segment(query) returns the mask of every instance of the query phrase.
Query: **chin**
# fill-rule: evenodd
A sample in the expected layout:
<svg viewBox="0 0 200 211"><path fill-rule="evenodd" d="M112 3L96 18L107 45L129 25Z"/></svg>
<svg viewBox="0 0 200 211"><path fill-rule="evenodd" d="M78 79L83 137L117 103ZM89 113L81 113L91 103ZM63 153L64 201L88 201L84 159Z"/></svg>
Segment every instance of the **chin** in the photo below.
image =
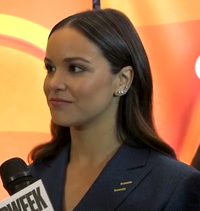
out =
<svg viewBox="0 0 200 211"><path fill-rule="evenodd" d="M63 121L59 119L60 120L56 119L57 120L53 119L52 119L55 124L59 126L66 127L72 127L77 129L80 130L84 129L84 127L86 124L86 123L79 121L69 121L63 120Z"/></svg>
<svg viewBox="0 0 200 211"><path fill-rule="evenodd" d="M73 119L60 118L56 117L58 118L52 117L52 121L57 125L65 127L75 127L81 124L77 123L80 121L72 120Z"/></svg>
<svg viewBox="0 0 200 211"><path fill-rule="evenodd" d="M65 127L71 127L72 125L72 123L68 121L64 120L66 121L63 120L63 121L59 119L52 118L52 121L57 125Z"/></svg>
<svg viewBox="0 0 200 211"><path fill-rule="evenodd" d="M61 113L59 114L52 113L52 121L57 125L65 127L69 127L84 128L84 126L88 124L88 123L92 121L93 118L86 117L81 115L65 115Z"/></svg>
<svg viewBox="0 0 200 211"><path fill-rule="evenodd" d="M71 127L71 124L73 124L73 120L71 118L67 118L65 114L56 112L51 112L51 117L53 122L57 125L65 127Z"/></svg>

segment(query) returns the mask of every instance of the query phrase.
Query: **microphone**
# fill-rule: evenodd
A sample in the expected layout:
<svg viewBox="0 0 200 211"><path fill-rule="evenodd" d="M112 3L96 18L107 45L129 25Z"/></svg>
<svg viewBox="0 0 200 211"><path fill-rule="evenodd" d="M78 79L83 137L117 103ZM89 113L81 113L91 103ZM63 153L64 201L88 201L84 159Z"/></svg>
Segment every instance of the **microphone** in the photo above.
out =
<svg viewBox="0 0 200 211"><path fill-rule="evenodd" d="M0 211L37 211L35 210L42 211L54 211L54 210L45 189L41 179L35 182L34 179L29 168L24 161L20 158L13 158L4 162L0 167L0 173L4 187L7 191L11 197L7 199L0 203Z"/></svg>
<svg viewBox="0 0 200 211"><path fill-rule="evenodd" d="M4 188L6 189L10 196L11 195L12 195L19 191L28 186L34 182L33 176L32 176L30 171L28 167L24 161L20 158L13 158L4 162L0 167L0 173L2 180Z"/></svg>

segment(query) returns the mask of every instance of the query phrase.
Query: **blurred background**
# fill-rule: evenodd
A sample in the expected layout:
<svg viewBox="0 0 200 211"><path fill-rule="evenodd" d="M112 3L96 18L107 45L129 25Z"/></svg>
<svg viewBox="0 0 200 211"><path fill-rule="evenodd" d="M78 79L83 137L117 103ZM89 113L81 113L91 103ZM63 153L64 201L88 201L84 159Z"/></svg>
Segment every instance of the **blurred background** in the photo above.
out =
<svg viewBox="0 0 200 211"><path fill-rule="evenodd" d="M136 28L142 40L147 52L150 62L152 70L154 86L154 109L156 125L158 131L162 138L174 148L180 160L190 165L200 143L200 24L200 0L195 0L191 1L185 0L145 0L141 1L135 0L75 0L71 1L65 0L0 0L0 97L1 101L0 108L0 164L12 157L20 157L26 161L29 151L36 145L50 139L49 129L50 116L43 92L43 82L46 72L43 67L43 60L46 46L47 38L51 28L60 20L74 13L93 8L97 9L102 8L115 8L121 10L129 17ZM0 202L8 196L0 181Z"/></svg>

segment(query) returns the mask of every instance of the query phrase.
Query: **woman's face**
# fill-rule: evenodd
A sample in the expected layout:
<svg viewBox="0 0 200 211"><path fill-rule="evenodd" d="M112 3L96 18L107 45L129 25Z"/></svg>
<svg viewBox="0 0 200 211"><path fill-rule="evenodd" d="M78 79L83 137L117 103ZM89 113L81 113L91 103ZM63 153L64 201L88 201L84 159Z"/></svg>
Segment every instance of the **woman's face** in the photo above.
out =
<svg viewBox="0 0 200 211"><path fill-rule="evenodd" d="M105 118L109 118L117 108L117 100L113 97L116 87L117 81L117 77L111 73L110 67L108 61L103 56L97 46L94 44L80 33L74 29L65 27L54 32L51 36L48 42L46 51L45 64L47 71L47 75L44 82L44 90L50 110L52 116L52 120L58 125L69 127L74 126L81 126L92 122L103 117L104 117L104 124L107 122Z"/></svg>

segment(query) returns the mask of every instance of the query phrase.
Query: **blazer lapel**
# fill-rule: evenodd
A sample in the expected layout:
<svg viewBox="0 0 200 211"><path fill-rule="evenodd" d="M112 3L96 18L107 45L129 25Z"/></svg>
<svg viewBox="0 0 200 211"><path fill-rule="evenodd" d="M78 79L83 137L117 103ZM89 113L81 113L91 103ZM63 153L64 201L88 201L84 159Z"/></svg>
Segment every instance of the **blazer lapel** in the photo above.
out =
<svg viewBox="0 0 200 211"><path fill-rule="evenodd" d="M139 184L147 175L151 171L151 167L145 166L149 153L149 149L138 149L130 147L126 145L122 145L100 174L99 176L85 195L73 211L78 211L93 210L98 211L107 210L112 211L116 210L119 205L129 196Z"/></svg>
<svg viewBox="0 0 200 211"><path fill-rule="evenodd" d="M44 167L43 168L41 177L43 181L45 187L51 202L55 210L55 211L59 211L62 210L64 193L64 188L66 172L66 169L69 157L69 152L70 144L68 144L52 161L44 163L46 164L42 166Z"/></svg>

